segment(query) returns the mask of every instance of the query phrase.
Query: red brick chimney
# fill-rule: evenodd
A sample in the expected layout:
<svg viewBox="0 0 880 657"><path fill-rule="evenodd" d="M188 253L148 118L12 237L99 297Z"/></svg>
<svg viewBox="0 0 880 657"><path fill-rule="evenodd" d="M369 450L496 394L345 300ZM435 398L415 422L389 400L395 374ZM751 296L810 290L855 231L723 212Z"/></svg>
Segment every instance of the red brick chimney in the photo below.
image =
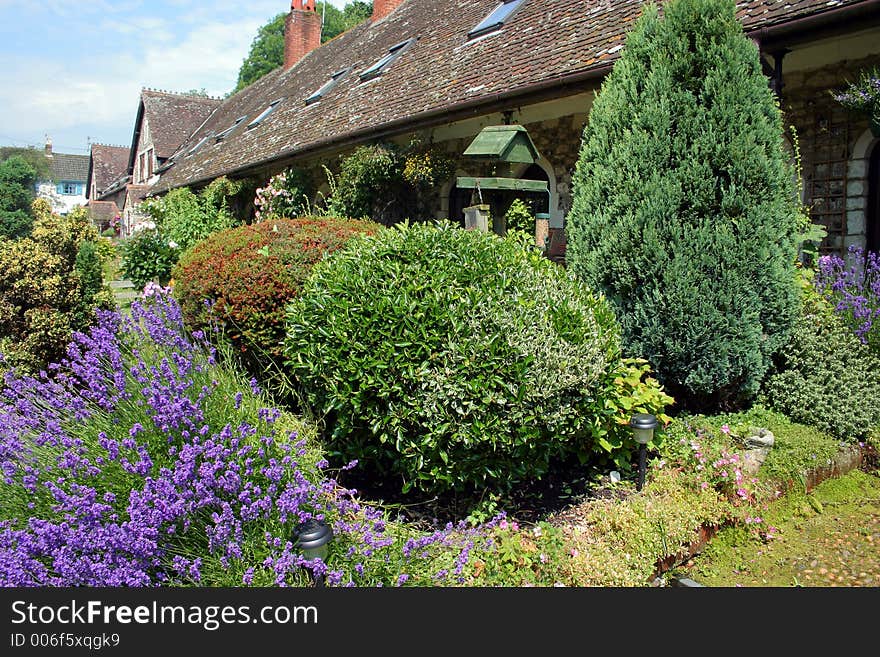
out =
<svg viewBox="0 0 880 657"><path fill-rule="evenodd" d="M288 69L297 63L308 53L320 46L321 40L322 20L316 9L316 0L291 0L291 10L287 17L285 25L285 39L284 68Z"/></svg>
<svg viewBox="0 0 880 657"><path fill-rule="evenodd" d="M377 21L383 18L395 10L400 5L405 1L403 0L374 0L373 7L372 20Z"/></svg>

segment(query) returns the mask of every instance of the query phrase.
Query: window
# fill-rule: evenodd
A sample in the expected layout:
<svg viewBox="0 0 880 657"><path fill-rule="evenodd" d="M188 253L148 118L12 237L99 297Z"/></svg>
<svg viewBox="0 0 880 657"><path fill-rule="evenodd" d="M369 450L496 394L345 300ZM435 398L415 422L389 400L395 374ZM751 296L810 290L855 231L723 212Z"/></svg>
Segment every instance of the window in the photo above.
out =
<svg viewBox="0 0 880 657"><path fill-rule="evenodd" d="M152 148L147 151L146 157L147 161L147 174L146 178L148 179L152 177L153 173L154 165L154 152Z"/></svg>
<svg viewBox="0 0 880 657"><path fill-rule="evenodd" d="M403 53L416 39L410 39L393 46L389 49L388 53L364 71L360 73L360 80L363 81L369 80L379 76L390 64L403 54Z"/></svg>
<svg viewBox="0 0 880 657"><path fill-rule="evenodd" d="M518 7L522 4L523 0L503 0L493 11L468 33L468 37L472 38L500 29L504 23Z"/></svg>
<svg viewBox="0 0 880 657"><path fill-rule="evenodd" d="M207 141L209 137L206 136L201 139L193 148L188 151L187 155L191 155L198 151Z"/></svg>
<svg viewBox="0 0 880 657"><path fill-rule="evenodd" d="M78 195L82 194L82 185L75 182L70 182L65 181L57 183L56 188L57 193L64 195Z"/></svg>
<svg viewBox="0 0 880 657"><path fill-rule="evenodd" d="M277 99L270 104L265 110L252 121L247 125L247 129L249 130L257 126L274 111L275 107L280 103L282 99Z"/></svg>
<svg viewBox="0 0 880 657"><path fill-rule="evenodd" d="M217 134L215 138L215 142L220 142L227 136L241 123L248 117L246 115L240 117L229 127Z"/></svg>
<svg viewBox="0 0 880 657"><path fill-rule="evenodd" d="M347 68L338 71L332 74L329 80L323 84L320 88L304 100L307 105L318 101L319 100L338 84L339 80L346 75L351 68Z"/></svg>

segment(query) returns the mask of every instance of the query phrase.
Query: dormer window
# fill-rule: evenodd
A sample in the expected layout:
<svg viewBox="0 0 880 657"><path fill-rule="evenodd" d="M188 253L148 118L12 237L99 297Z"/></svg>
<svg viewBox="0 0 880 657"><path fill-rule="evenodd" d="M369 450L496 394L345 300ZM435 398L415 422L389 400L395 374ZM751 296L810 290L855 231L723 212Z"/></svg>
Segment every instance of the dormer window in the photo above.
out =
<svg viewBox="0 0 880 657"><path fill-rule="evenodd" d="M252 121L247 125L247 129L249 130L257 126L261 123L275 110L276 106L280 103L282 99L278 99L274 101L265 109Z"/></svg>
<svg viewBox="0 0 880 657"><path fill-rule="evenodd" d="M366 81L372 79L381 75L390 64L403 54L403 53L416 39L410 39L393 46L389 49L388 53L364 71L360 73L360 81Z"/></svg>
<svg viewBox="0 0 880 657"><path fill-rule="evenodd" d="M323 84L320 88L304 100L307 105L318 101L337 85L341 78L346 75L351 68L346 68L333 73L328 81Z"/></svg>
<svg viewBox="0 0 880 657"><path fill-rule="evenodd" d="M222 141L227 136L241 123L248 117L246 116L241 116L229 127L217 134L214 141L218 142Z"/></svg>
<svg viewBox="0 0 880 657"><path fill-rule="evenodd" d="M474 38L500 29L518 7L522 4L523 0L503 0L498 6L475 27L468 33L468 38Z"/></svg>

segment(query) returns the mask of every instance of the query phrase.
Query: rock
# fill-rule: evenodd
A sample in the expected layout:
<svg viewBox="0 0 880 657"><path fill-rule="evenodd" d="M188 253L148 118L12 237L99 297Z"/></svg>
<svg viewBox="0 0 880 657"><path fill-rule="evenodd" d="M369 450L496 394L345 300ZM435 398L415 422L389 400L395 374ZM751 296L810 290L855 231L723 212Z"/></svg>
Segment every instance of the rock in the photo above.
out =
<svg viewBox="0 0 880 657"><path fill-rule="evenodd" d="M765 428L751 428L748 436L745 437L746 446L750 448L763 448L770 449L774 444L775 438L772 432Z"/></svg>

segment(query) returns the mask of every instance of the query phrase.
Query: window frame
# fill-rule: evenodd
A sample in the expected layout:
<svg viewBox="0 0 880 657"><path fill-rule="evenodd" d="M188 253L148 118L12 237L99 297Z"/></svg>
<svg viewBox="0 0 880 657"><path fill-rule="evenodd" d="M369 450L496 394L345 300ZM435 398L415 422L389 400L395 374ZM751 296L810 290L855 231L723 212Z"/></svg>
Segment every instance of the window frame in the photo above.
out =
<svg viewBox="0 0 880 657"><path fill-rule="evenodd" d="M500 30L520 8L525 0L501 0L498 5L473 28L468 33L468 38L472 39ZM514 5L501 15L500 11L507 5ZM501 17L494 20L491 19L500 13Z"/></svg>
<svg viewBox="0 0 880 657"><path fill-rule="evenodd" d="M382 75L386 69L404 53L416 40L416 38L411 38L389 48L387 53L359 74L359 78L361 82L372 80Z"/></svg>
<svg viewBox="0 0 880 657"><path fill-rule="evenodd" d="M215 137L215 143L222 141L237 127L245 120L248 118L248 115L243 115L235 120L233 124L219 133Z"/></svg>
<svg viewBox="0 0 880 657"><path fill-rule="evenodd" d="M309 105L319 101L330 91L336 86L343 77L349 73L352 67L346 67L348 68L341 69L332 74L329 79L317 90L305 99L305 104Z"/></svg>
<svg viewBox="0 0 880 657"><path fill-rule="evenodd" d="M283 98L279 98L271 103L256 117L247 125L246 130L250 130L258 126L270 115L274 112L276 107L282 102Z"/></svg>

